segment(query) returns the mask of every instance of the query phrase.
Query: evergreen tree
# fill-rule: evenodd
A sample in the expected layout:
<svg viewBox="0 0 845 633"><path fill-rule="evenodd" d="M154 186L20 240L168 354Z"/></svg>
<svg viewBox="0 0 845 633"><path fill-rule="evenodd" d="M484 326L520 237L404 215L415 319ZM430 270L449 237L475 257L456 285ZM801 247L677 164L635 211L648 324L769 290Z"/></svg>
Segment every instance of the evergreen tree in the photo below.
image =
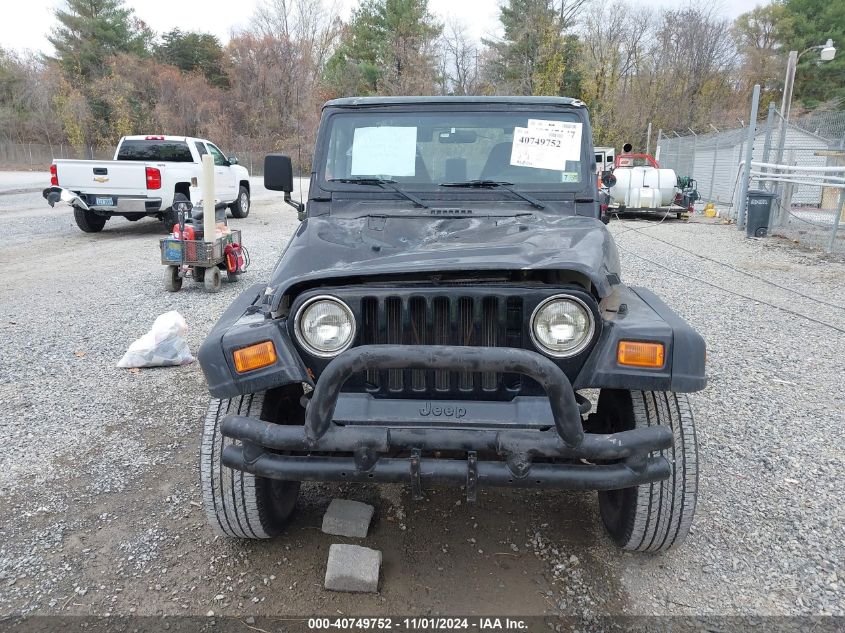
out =
<svg viewBox="0 0 845 633"><path fill-rule="evenodd" d="M355 10L342 38L341 44L326 66L325 80L337 94L370 94L378 92L393 94L425 94L433 91L437 71L433 45L443 28L428 11L428 0L367 0Z"/></svg>
<svg viewBox="0 0 845 633"><path fill-rule="evenodd" d="M494 53L489 69L493 79L506 91L526 95L560 95L577 96L579 79L575 62L577 55L577 38L567 34L572 21L587 0L507 0L500 8L500 19L504 32L502 39L484 41Z"/></svg>
<svg viewBox="0 0 845 633"><path fill-rule="evenodd" d="M839 50L833 60L826 62L819 62L818 51L809 51L800 58L796 74L794 90L794 98L806 107L812 107L824 102L831 102L841 107L845 100L845 0L785 0L784 5L785 15L782 27L785 43L784 51L795 50L801 52L810 47L823 44L830 38Z"/></svg>
<svg viewBox="0 0 845 633"><path fill-rule="evenodd" d="M75 79L88 80L104 75L107 71L106 57L125 52L143 56L148 53L148 47L152 32L141 22L135 18L131 9L124 7L122 0L67 0L66 9L56 9L55 14L59 24L48 38L56 50L56 57L66 77Z"/></svg>
<svg viewBox="0 0 845 633"><path fill-rule="evenodd" d="M156 47L156 56L158 60L176 67L185 72L201 72L211 84L220 87L228 87L228 79L224 71L223 56L223 50L218 38L211 34L196 32L184 32L177 28L165 33L162 37L162 43Z"/></svg>

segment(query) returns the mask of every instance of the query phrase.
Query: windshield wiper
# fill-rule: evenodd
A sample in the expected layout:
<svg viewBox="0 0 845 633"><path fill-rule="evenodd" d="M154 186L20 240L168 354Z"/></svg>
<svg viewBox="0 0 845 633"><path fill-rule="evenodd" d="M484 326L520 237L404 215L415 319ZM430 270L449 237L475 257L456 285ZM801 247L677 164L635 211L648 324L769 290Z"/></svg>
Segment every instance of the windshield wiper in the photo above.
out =
<svg viewBox="0 0 845 633"><path fill-rule="evenodd" d="M389 189L396 192L416 205L423 208L429 208L422 199L398 187L395 180L370 177L351 177L349 178L329 179L329 182L337 182L347 184L374 185Z"/></svg>
<svg viewBox="0 0 845 633"><path fill-rule="evenodd" d="M513 188L513 183L503 181L487 180L482 179L459 182L440 183L440 186L446 187L469 188L502 188L527 202L537 209L544 209L546 205L535 198L519 191Z"/></svg>

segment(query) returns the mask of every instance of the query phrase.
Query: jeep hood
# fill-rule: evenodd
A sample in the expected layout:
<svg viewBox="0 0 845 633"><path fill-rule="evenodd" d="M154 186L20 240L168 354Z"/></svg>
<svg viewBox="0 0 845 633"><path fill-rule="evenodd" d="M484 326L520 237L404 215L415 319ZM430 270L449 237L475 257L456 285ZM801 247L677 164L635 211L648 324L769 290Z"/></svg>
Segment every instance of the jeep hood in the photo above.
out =
<svg viewBox="0 0 845 633"><path fill-rule="evenodd" d="M374 216L351 218L317 216L306 219L289 242L272 275L267 294L273 294L274 309L292 287L351 276L366 277L413 273L457 271L493 271L546 269L575 271L589 277L601 298L607 296L619 279L620 271L617 249L610 234L602 223L594 218L531 213L506 217L451 217L447 218Z"/></svg>

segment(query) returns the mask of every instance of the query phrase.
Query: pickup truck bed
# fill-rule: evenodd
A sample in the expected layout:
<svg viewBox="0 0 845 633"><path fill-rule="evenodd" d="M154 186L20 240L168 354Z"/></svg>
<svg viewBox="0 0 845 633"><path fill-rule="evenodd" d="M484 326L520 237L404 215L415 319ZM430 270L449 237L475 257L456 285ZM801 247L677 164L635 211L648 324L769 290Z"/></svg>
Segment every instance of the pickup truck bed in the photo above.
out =
<svg viewBox="0 0 845 633"><path fill-rule="evenodd" d="M59 181L63 187L72 189L86 205L90 209L105 211L116 215L141 213L145 215L158 213L162 209L161 182L161 169L154 164L134 161L110 161L56 160L54 163ZM148 187L148 180L156 179L159 185L158 189Z"/></svg>

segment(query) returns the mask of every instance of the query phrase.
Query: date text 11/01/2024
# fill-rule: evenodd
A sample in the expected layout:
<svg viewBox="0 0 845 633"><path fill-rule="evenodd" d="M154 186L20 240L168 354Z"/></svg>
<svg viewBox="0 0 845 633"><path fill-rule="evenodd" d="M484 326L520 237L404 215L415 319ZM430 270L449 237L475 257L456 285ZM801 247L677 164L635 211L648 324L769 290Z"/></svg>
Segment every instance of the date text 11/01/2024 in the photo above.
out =
<svg viewBox="0 0 845 633"><path fill-rule="evenodd" d="M309 618L308 623L308 628L315 631L330 630L364 630L385 631L389 630L402 631L468 630L491 631L495 630L528 631L528 626L525 621L517 618L479 617L472 618L420 617L393 618L387 617L369 618L355 617L353 618Z"/></svg>

